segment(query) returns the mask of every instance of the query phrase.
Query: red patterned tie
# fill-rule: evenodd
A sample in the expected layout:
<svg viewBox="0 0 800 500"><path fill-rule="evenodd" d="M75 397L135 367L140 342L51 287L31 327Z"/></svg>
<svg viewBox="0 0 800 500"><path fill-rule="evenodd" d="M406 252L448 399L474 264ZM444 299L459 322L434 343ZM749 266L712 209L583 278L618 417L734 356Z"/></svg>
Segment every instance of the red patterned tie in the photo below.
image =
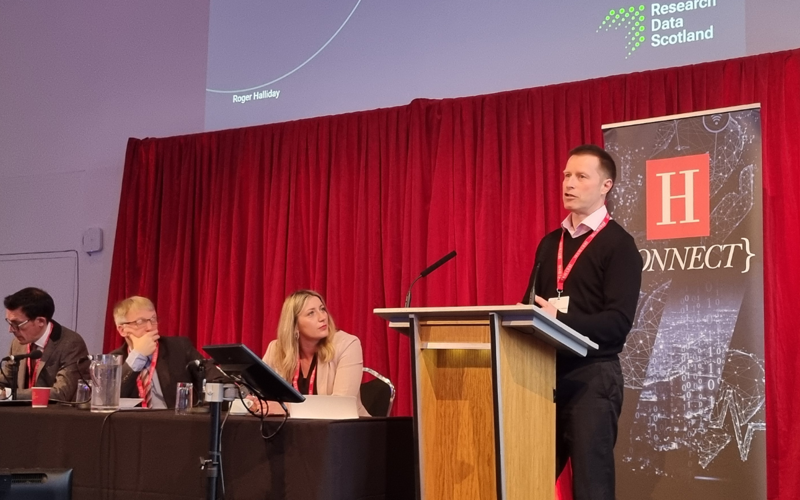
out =
<svg viewBox="0 0 800 500"><path fill-rule="evenodd" d="M139 376L141 381L141 396L143 400L142 407L147 408L151 408L152 402L152 371L150 365L141 371Z"/></svg>

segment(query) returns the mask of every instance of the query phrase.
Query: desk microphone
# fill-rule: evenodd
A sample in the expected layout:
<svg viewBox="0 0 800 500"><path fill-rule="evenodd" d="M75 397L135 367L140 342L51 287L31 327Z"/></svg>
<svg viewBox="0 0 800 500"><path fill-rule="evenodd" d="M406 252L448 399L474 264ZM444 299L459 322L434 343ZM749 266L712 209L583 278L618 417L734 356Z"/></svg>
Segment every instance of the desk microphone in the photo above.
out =
<svg viewBox="0 0 800 500"><path fill-rule="evenodd" d="M421 272L419 276L412 282L408 290L406 297L405 306L406 308L410 307L411 301L411 293L413 285L420 279L425 277L456 256L456 251L454 250L438 260L433 264L429 266Z"/></svg>
<svg viewBox="0 0 800 500"><path fill-rule="evenodd" d="M79 365L87 361L94 361L95 355L88 355L78 359L75 364L78 365Z"/></svg>
<svg viewBox="0 0 800 500"><path fill-rule="evenodd" d="M12 382L11 387L11 397L14 401L17 398L18 374L19 365L17 361L25 359L30 359L35 360L41 358L43 353L40 349L29 353L17 355L10 355L0 360L0 363L5 362L10 362L10 380L3 372L3 376L7 382Z"/></svg>
<svg viewBox="0 0 800 500"><path fill-rule="evenodd" d="M204 359L195 359L186 364L185 369L190 372L193 379L193 385L196 387L195 391L197 395L195 406L199 407L203 405L205 398L205 389L204 391L206 380L206 363L210 360Z"/></svg>
<svg viewBox="0 0 800 500"><path fill-rule="evenodd" d="M185 369L189 370L190 369L199 369L203 370L205 369L205 365L208 360L204 359L194 359L196 360L192 360L186 365Z"/></svg>
<svg viewBox="0 0 800 500"><path fill-rule="evenodd" d="M37 350L29 353L17 355L10 355L2 359L2 361L8 361L13 362L18 361L24 359L30 359L34 360L38 359L42 357L42 350Z"/></svg>
<svg viewBox="0 0 800 500"><path fill-rule="evenodd" d="M87 361L92 361L99 356L96 355L89 355L82 357L75 361L66 365L65 368L69 368L74 364L78 373L79 381L84 383L91 390L92 386L85 378L80 366ZM89 409L91 399L86 401L78 402L59 401L59 404L71 406L74 406L81 409Z"/></svg>

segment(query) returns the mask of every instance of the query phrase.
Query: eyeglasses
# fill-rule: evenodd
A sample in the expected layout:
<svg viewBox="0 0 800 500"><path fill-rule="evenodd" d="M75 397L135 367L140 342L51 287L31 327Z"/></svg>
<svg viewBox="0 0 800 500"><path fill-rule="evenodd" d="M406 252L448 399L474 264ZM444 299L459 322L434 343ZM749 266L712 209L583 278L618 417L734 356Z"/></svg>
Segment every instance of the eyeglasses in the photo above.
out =
<svg viewBox="0 0 800 500"><path fill-rule="evenodd" d="M153 326L158 325L158 320L157 315L154 314L151 318L140 318L134 321L120 323L119 326L132 326L138 328L142 327L149 322Z"/></svg>
<svg viewBox="0 0 800 500"><path fill-rule="evenodd" d="M31 320L29 319L19 323L17 323L11 321L7 318L5 318L5 320L11 328L18 331L19 330L26 324Z"/></svg>

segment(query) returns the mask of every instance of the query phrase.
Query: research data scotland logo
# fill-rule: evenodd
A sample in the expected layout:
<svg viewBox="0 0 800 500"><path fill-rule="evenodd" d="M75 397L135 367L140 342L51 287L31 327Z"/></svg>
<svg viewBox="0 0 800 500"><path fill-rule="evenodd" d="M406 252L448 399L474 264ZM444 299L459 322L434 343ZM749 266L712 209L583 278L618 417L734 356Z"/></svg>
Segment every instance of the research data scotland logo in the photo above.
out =
<svg viewBox="0 0 800 500"><path fill-rule="evenodd" d="M613 9L609 11L605 18L597 29L597 32L614 30L626 32L626 39L627 43L625 46L627 53L626 58L630 57L636 50L640 48L645 41L645 30L646 16L644 15L645 5L640 5L637 7L632 6L625 8Z"/></svg>
<svg viewBox="0 0 800 500"><path fill-rule="evenodd" d="M709 41L714 38L714 25L697 23L694 15L697 11L716 8L718 0L687 0L682 2L641 4L637 6L622 7L609 10L596 30L596 33L614 31L625 33L624 42L625 58L630 58L647 47L658 48L695 42Z"/></svg>

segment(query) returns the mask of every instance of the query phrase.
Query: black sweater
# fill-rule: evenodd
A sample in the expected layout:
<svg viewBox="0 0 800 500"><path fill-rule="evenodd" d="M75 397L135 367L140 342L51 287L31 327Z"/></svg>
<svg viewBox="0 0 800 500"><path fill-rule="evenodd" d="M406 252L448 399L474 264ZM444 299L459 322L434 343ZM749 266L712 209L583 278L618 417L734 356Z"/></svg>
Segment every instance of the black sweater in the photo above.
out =
<svg viewBox="0 0 800 500"><path fill-rule="evenodd" d="M633 322L639 296L643 262L633 238L613 219L589 244L578 258L565 283L562 296L569 296L568 313L558 312L557 318L578 332L588 337L599 345L598 351L589 350L588 357L614 359L622 349ZM541 262L536 285L536 294L546 299L556 297L557 275L557 255L562 229L560 228L544 236L537 249L534 265ZM573 239L565 230L563 264L565 269L572 257L591 232ZM529 303L534 271L532 271L523 302ZM559 364L569 362L559 350Z"/></svg>

